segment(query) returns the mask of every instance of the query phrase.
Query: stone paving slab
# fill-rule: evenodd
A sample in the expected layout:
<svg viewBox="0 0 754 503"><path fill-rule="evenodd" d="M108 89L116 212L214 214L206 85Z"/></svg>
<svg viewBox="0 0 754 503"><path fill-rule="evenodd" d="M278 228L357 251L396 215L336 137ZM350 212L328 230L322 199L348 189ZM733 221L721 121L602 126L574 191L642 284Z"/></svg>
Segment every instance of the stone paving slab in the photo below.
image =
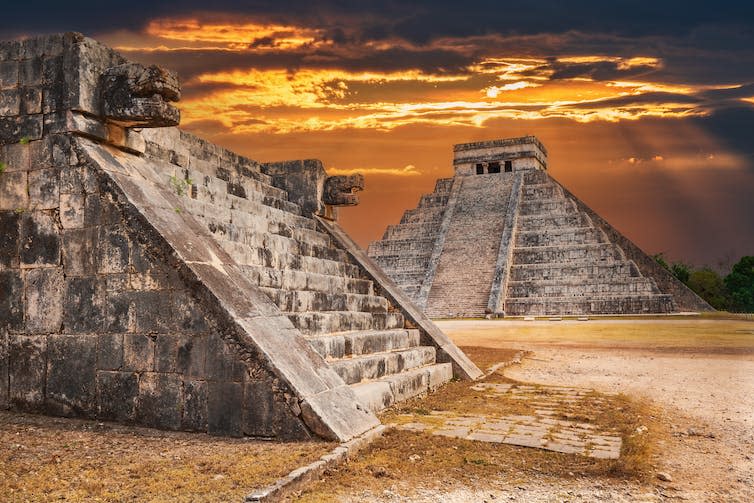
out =
<svg viewBox="0 0 754 503"><path fill-rule="evenodd" d="M487 383L478 383L472 386L473 391L488 392L488 398L503 397L520 399L536 406L534 415L513 414L502 416L490 416L454 413L445 411L433 411L425 415L406 414L398 416L411 422L395 425L404 430L423 431L436 435L485 442L507 444L604 459L618 459L623 439L615 432L603 429L597 425L583 422L583 415L578 415L580 421L573 421L561 418L574 416L572 408L587 397L598 406L605 401L594 395L594 390L566 387Z"/></svg>

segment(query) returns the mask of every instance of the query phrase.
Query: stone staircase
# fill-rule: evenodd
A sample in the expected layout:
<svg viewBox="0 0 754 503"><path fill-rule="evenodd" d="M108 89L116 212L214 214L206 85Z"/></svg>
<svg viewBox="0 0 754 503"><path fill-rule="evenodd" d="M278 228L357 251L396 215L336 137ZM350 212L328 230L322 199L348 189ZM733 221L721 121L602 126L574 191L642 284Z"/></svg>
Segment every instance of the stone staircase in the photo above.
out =
<svg viewBox="0 0 754 503"><path fill-rule="evenodd" d="M504 217L512 187L512 177L491 174L463 177L448 228L440 258L426 305L426 314L431 317L482 317L487 309L504 223Z"/></svg>
<svg viewBox="0 0 754 503"><path fill-rule="evenodd" d="M604 232L594 226L588 215L579 211L575 201L565 196L562 188L542 171L537 170L525 173L523 190L505 303L505 315L595 314L614 313L638 314L648 312L670 312L674 310L672 297L661 293L652 279L641 275L635 264L627 259L622 249L609 241Z"/></svg>
<svg viewBox="0 0 754 503"><path fill-rule="evenodd" d="M313 218L303 216L299 206L289 201L286 191L274 186L272 180L259 166L251 165L239 168L238 162L225 164L215 159L207 162L190 162L191 168L176 167L175 173L165 173L165 182L173 185L181 196L177 212L186 212L201 222L253 283L259 286L310 342L312 346L354 391L364 405L376 412L396 402L433 390L453 377L451 363L437 363L435 346L421 346L418 330L406 328L403 316L383 297L376 294L373 282L361 276L360 270L345 251L335 246L327 233L321 231Z"/></svg>
<svg viewBox="0 0 754 503"><path fill-rule="evenodd" d="M405 212L399 224L388 226L381 240L369 244L368 255L376 260L382 268L404 291L416 303L419 299L419 295L440 228L450 193L453 179L438 179L432 193L422 196L416 208Z"/></svg>

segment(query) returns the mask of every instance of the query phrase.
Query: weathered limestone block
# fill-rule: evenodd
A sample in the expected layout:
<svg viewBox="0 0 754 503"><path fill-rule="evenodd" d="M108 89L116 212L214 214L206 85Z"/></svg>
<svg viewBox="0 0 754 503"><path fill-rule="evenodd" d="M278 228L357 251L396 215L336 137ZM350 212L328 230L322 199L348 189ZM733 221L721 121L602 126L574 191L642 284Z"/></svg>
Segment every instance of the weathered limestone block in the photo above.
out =
<svg viewBox="0 0 754 503"><path fill-rule="evenodd" d="M180 100L180 88L176 74L156 66L145 67L136 63L126 63L106 69L100 78L100 95L103 106L102 114L106 119L126 127L161 127L178 125L180 118L179 110L169 103Z"/></svg>
<svg viewBox="0 0 754 503"><path fill-rule="evenodd" d="M352 206L358 204L358 196L354 193L364 189L364 177L360 174L346 175L330 176L326 178L323 191L323 200L326 204L334 206Z"/></svg>
<svg viewBox="0 0 754 503"><path fill-rule="evenodd" d="M58 267L54 268L42 268L32 269L26 272L25 276L26 314L26 331L30 333L56 333L60 331L63 315L63 298L66 288L63 268Z"/></svg>

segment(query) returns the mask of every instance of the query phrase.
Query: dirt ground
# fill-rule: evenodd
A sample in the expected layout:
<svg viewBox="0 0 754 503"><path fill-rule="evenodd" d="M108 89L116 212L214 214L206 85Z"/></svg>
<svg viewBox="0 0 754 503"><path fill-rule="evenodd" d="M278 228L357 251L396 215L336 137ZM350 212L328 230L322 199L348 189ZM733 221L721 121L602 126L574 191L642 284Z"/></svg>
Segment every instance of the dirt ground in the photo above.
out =
<svg viewBox="0 0 754 503"><path fill-rule="evenodd" d="M531 351L520 366L508 367L505 375L516 380L546 384L579 386L647 398L664 410L663 419L672 433L660 448L656 470L670 476L671 481L646 485L646 498L698 501L754 501L754 322L733 320L592 320L587 322L569 321L441 321L440 326L460 345L471 344L488 347L500 347ZM562 495L563 486L538 488L539 494L530 500L550 501L599 499L606 494L591 494L583 484L564 484L573 494ZM599 489L616 499L624 497L624 488L618 486Z"/></svg>

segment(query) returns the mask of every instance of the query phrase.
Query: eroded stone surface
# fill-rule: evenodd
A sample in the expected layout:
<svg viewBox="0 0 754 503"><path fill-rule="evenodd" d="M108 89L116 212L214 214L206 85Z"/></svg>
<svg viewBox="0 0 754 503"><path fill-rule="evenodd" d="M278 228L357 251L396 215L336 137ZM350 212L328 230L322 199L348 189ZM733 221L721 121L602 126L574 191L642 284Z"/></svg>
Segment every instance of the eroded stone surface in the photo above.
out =
<svg viewBox="0 0 754 503"><path fill-rule="evenodd" d="M588 396L591 403L599 406L605 400L594 396L594 391L589 389L519 384L495 383L479 383L472 386L472 390L484 392L490 400L503 396L523 401L541 408L532 415L463 415L442 411L432 411L429 416L415 415L401 416L411 421L397 424L399 428L414 431L424 431L436 435L486 442L507 444L604 459L619 459L622 443L621 436L612 431L603 429L595 424L579 422L574 420L554 419L550 416L567 417L574 406Z"/></svg>

